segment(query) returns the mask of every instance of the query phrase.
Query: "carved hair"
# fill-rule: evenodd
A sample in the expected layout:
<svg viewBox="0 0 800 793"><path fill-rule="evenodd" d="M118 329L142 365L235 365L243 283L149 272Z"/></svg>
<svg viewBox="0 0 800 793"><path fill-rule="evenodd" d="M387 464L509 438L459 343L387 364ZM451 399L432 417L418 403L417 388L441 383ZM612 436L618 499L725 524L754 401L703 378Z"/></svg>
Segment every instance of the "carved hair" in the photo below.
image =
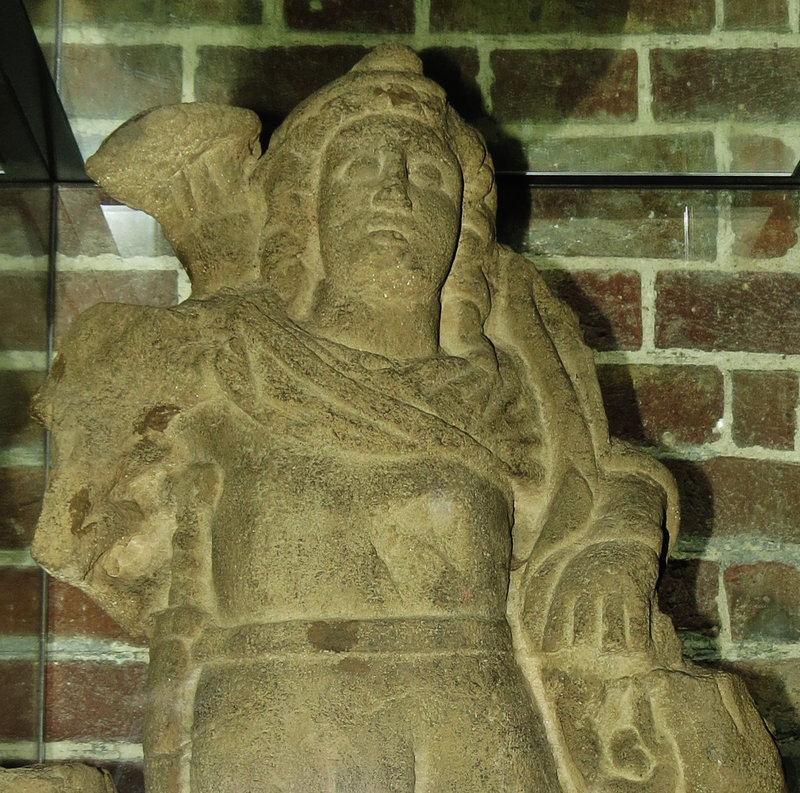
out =
<svg viewBox="0 0 800 793"><path fill-rule="evenodd" d="M260 254L263 281L269 283L291 317L301 320L310 311L316 287L326 275L319 248L318 217L319 185L325 151L342 129L370 116L398 116L421 122L443 140L457 158L463 175L461 229L454 260L442 292L441 346L448 352L466 356L490 345L481 332L490 308L489 289L481 267L495 255L496 192L492 162L480 134L465 123L448 104L443 89L422 75L422 64L412 51L399 45L382 45L360 61L351 71L302 102L273 134L268 150L254 176L266 186L267 219L261 235Z"/></svg>

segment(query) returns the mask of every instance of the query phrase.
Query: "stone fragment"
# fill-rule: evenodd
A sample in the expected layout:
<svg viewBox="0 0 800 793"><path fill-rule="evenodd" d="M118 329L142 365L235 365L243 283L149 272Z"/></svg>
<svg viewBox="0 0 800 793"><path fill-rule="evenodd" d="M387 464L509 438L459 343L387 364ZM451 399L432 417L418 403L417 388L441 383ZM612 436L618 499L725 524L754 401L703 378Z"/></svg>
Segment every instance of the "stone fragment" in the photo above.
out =
<svg viewBox="0 0 800 793"><path fill-rule="evenodd" d="M77 763L65 763L17 769L0 769L0 793L116 793L116 789L108 773L99 769Z"/></svg>
<svg viewBox="0 0 800 793"><path fill-rule="evenodd" d="M596 372L576 319L552 294L532 263L495 241L496 177L483 139L457 115L410 49L392 43L378 48L289 113L260 157L258 120L247 110L204 104L155 108L120 127L86 165L111 196L156 216L193 282L193 298L175 307L97 304L74 321L31 409L53 433L51 476L31 553L55 577L80 587L131 634L149 639L151 661L144 690L144 666L52 662L46 672L55 703L66 688L86 709L50 706L46 716L49 740L138 739L141 730L147 788L157 792L222 793L272 789L315 790L544 791L583 790L673 793L678 787L723 793L783 793L776 749L740 680L686 664L669 618L657 609L656 583L677 529L678 492L663 465L609 437ZM635 113L636 53L612 53L604 90L574 104L587 117ZM593 50L566 79L566 92L608 64L605 51ZM624 272L606 286L618 304L639 283ZM505 67L535 64L541 53L509 53ZM309 70L282 63L297 74L293 89L308 85ZM225 54L252 65L255 53ZM284 50L255 54L264 65ZM559 88L555 110L572 99Z"/></svg>

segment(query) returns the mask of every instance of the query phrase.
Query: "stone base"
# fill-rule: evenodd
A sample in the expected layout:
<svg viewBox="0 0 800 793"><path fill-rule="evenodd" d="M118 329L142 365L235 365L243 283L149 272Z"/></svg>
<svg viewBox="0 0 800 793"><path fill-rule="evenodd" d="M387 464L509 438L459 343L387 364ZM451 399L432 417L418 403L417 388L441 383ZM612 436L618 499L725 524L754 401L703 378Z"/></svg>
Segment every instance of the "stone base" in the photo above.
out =
<svg viewBox="0 0 800 793"><path fill-rule="evenodd" d="M0 793L116 793L116 789L110 775L106 771L78 763L66 763L53 765L40 765L16 769L0 769Z"/></svg>

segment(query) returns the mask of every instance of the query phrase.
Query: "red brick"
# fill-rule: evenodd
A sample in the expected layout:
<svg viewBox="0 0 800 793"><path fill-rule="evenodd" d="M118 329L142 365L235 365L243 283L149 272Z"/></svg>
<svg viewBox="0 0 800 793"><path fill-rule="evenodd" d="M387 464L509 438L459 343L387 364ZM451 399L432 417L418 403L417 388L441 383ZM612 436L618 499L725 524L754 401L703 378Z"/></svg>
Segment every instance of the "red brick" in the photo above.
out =
<svg viewBox="0 0 800 793"><path fill-rule="evenodd" d="M800 83L796 78L800 65L800 49L779 48L767 50L749 49L698 49L688 50L653 50L650 54L654 117L658 120L703 120L712 121L729 120L774 122L800 119Z"/></svg>
<svg viewBox="0 0 800 793"><path fill-rule="evenodd" d="M78 271L60 273L57 282L57 301L55 335L56 347L69 326L78 314L98 302L118 302L144 305L167 306L175 304L177 300L177 273L173 271Z"/></svg>
<svg viewBox="0 0 800 793"><path fill-rule="evenodd" d="M776 562L761 562L730 567L724 572L724 580L730 617L732 639L737 640L774 640L788 642L800 642L800 571L794 566Z"/></svg>
<svg viewBox="0 0 800 793"><path fill-rule="evenodd" d="M121 665L75 662L51 662L47 670L47 693L45 719L48 741L69 740L118 739L136 742L140 740L145 694L145 684L147 668L146 664L129 664Z"/></svg>
<svg viewBox="0 0 800 793"><path fill-rule="evenodd" d="M491 92L494 117L501 122L521 120L536 122L555 122L567 119L602 121L634 121L637 115L637 61L635 51L605 49L565 50L496 50L491 53L491 64L494 76Z"/></svg>
<svg viewBox="0 0 800 793"><path fill-rule="evenodd" d="M0 695L3 705L0 709L0 741L18 740L33 740L36 734L38 670L35 662L25 661L0 661Z"/></svg>
<svg viewBox="0 0 800 793"><path fill-rule="evenodd" d="M800 276L788 273L748 272L733 274L710 272L660 272L657 278L655 337L657 346L717 350L730 350L795 354L800 351Z"/></svg>
<svg viewBox="0 0 800 793"><path fill-rule="evenodd" d="M24 274L10 273L6 274L0 273L0 343L3 349L30 350L45 350L47 343L47 276L45 272L32 272Z"/></svg>
<svg viewBox="0 0 800 793"><path fill-rule="evenodd" d="M798 155L794 148L779 138L771 136L738 134L733 135L729 143L731 152L731 171L736 172L775 173L791 173L797 165Z"/></svg>
<svg viewBox="0 0 800 793"><path fill-rule="evenodd" d="M611 434L624 439L655 445L671 446L677 443L703 444L714 440L719 436L716 426L723 413L724 402L722 373L716 368L705 366L604 365L597 368Z"/></svg>
<svg viewBox="0 0 800 793"><path fill-rule="evenodd" d="M663 611L671 617L676 630L694 632L716 637L719 633L720 623L717 602L719 586L717 565L711 562L689 559L691 560L673 560L669 562L659 582L658 593L659 604Z"/></svg>
<svg viewBox="0 0 800 793"><path fill-rule="evenodd" d="M41 502L44 486L44 472L42 468L0 468L0 549L18 549L26 547L30 544L41 507Z"/></svg>
<svg viewBox="0 0 800 793"><path fill-rule="evenodd" d="M37 568L23 569L0 568L0 634L37 636L40 631L42 572Z"/></svg>
<svg viewBox="0 0 800 793"><path fill-rule="evenodd" d="M795 411L798 400L798 381L796 373L785 371L736 371L732 373L733 389L733 421L732 434L734 442L740 446L762 446L767 448L788 450L794 448L795 424Z"/></svg>
<svg viewBox="0 0 800 793"><path fill-rule="evenodd" d="M133 640L121 629L117 623L83 593L70 585L51 579L48 592L48 625L51 636L69 636L78 635L106 639L121 640L128 643L146 646L146 640Z"/></svg>
<svg viewBox="0 0 800 793"><path fill-rule="evenodd" d="M10 256L27 257L20 260L20 270L31 269L30 257L46 257L49 245L50 188L41 186L9 187L4 185L0 192L0 253ZM41 269L47 269L41 262L37 265Z"/></svg>
<svg viewBox="0 0 800 793"><path fill-rule="evenodd" d="M498 236L514 248L533 255L595 256L686 259L684 220L685 208L689 207L691 218L691 242L688 254L691 260L715 260L718 215L716 195L699 191L690 195L676 191L589 190L536 189L528 191L509 189L504 184L499 196L500 202Z"/></svg>
<svg viewBox="0 0 800 793"><path fill-rule="evenodd" d="M39 443L43 440L43 430L29 415L29 406L32 398L44 381L45 376L43 372L8 370L0 370L0 446L12 446Z"/></svg>
<svg viewBox="0 0 800 793"><path fill-rule="evenodd" d="M63 79L61 96L69 115L96 118L126 118L153 106L181 102L182 60L180 47L153 45L130 46L67 44L63 50Z"/></svg>
<svg viewBox="0 0 800 793"><path fill-rule="evenodd" d="M734 537L740 535L750 535L780 542L796 542L800 532L800 465L763 460L718 457L706 461L698 462L666 459L662 461L676 477L680 493L682 519L680 532L690 537Z"/></svg>
<svg viewBox="0 0 800 793"><path fill-rule="evenodd" d="M156 0L104 0L100 2L88 2L84 0L64 0L64 20L65 24L86 23L104 24L124 22L157 24L204 23L260 23L262 14L261 0L171 0L167 3Z"/></svg>
<svg viewBox="0 0 800 793"><path fill-rule="evenodd" d="M749 661L727 662L726 667L742 677L760 712L775 730L778 739L800 735L800 666L796 659L777 661Z"/></svg>
<svg viewBox="0 0 800 793"><path fill-rule="evenodd" d="M332 45L327 47L316 46L276 47L265 49L250 49L242 47L221 47L207 46L198 48L199 63L195 76L195 92L198 100L216 102L246 107L258 113L267 129L272 129L305 97L345 72L368 52L365 47Z"/></svg>
<svg viewBox="0 0 800 793"><path fill-rule="evenodd" d="M558 138L536 132L529 138L491 141L493 145L492 153L497 167L510 169L514 167L537 171L618 172L661 172L666 173L711 172L716 170L713 136L709 133L678 135L653 135L602 137L589 136Z"/></svg>
<svg viewBox="0 0 800 793"><path fill-rule="evenodd" d="M284 0L284 17L289 28L304 30L335 30L362 33L407 33L414 31L414 0L392 0L388 2L376 3L371 0L304 0Z"/></svg>
<svg viewBox="0 0 800 793"><path fill-rule="evenodd" d="M737 256L753 259L775 258L784 256L798 243L798 195L794 193L783 193L775 191L764 191L742 192L738 191L733 195L732 210L732 225L735 237L734 252Z"/></svg>
<svg viewBox="0 0 800 793"><path fill-rule="evenodd" d="M757 4L752 3L751 0L725 0L724 9L724 25L725 29L768 30L785 31L789 29L788 5L787 0L762 0Z"/></svg>
<svg viewBox="0 0 800 793"><path fill-rule="evenodd" d="M577 315L587 344L598 350L625 349L638 349L641 345L641 294L639 273L629 272L566 271L546 270L542 275L553 292L570 306Z"/></svg>
<svg viewBox="0 0 800 793"><path fill-rule="evenodd" d="M475 49L464 47L432 47L418 52L423 64L425 74L444 88L450 103L467 121L474 121L485 114L483 98L477 82L479 67L479 58Z"/></svg>
<svg viewBox="0 0 800 793"><path fill-rule="evenodd" d="M456 0L431 0L431 30L446 31L454 30L484 33L546 33L576 31L587 33L702 32L709 31L714 19L714 0L676 0L670 4L654 3L649 0L609 0L601 4L588 0L537 0L527 3L516 0L477 0L467 3Z"/></svg>

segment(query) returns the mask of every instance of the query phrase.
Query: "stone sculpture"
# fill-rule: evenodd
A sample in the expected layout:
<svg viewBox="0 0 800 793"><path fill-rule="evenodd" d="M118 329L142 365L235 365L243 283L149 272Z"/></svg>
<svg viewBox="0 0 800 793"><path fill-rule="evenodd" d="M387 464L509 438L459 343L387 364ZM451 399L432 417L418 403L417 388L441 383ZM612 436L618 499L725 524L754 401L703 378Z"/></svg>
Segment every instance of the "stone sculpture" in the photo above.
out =
<svg viewBox="0 0 800 793"><path fill-rule="evenodd" d="M276 132L260 158L259 121L246 110L199 104L154 109L119 128L89 162L90 173L111 195L158 218L193 280L193 298L172 309L103 304L84 313L65 340L34 411L53 432L53 468L32 553L49 572L82 588L132 633L149 636L151 653L144 747L148 793L242 793L340 791L679 793L776 793L784 789L777 751L739 680L684 664L671 624L654 603L659 561L678 530L673 481L659 464L609 439L593 364L572 314L550 295L533 265L495 242L495 190L492 164L480 136L459 118L409 49L387 44L301 104Z"/></svg>

